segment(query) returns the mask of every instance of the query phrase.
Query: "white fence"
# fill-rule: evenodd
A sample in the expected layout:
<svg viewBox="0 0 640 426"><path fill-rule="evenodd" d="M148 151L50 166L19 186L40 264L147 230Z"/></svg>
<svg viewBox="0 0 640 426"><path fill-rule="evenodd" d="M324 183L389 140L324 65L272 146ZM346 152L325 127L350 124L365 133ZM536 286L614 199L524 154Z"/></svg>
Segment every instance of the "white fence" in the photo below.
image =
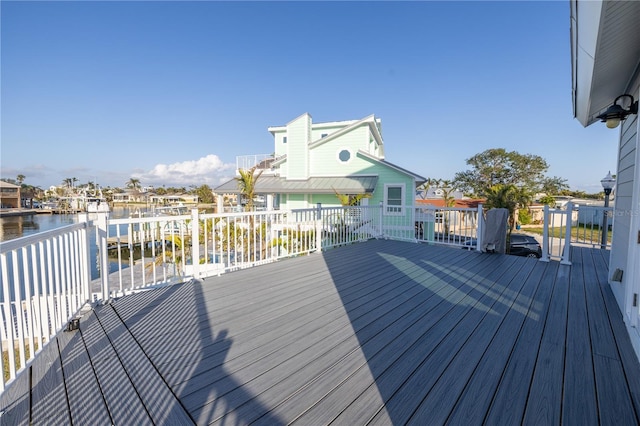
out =
<svg viewBox="0 0 640 426"><path fill-rule="evenodd" d="M482 208L475 209L394 207L372 206L323 208L319 204L316 208L291 211L274 211L203 214L194 209L188 214L168 216L109 219L107 214L99 214L97 219L2 243L0 253L0 302L2 350L8 361L2 363L3 379L0 383L0 391L24 369L35 355L85 307L93 303L137 291L195 278L199 279L278 260L287 257L304 255L342 245L380 238L461 246L469 239L477 237ZM91 280L91 262L97 262L100 278ZM90 259L90 244L98 245L97 259Z"/></svg>
<svg viewBox="0 0 640 426"><path fill-rule="evenodd" d="M3 378L7 375L11 378L15 377L18 368L24 368L26 362L66 325L68 321L90 297L90 278L88 236L89 225L85 222L2 243L0 255L1 289L1 305L2 325L0 331L2 342L3 357L7 354L7 363L2 363ZM4 379L0 384L0 390L4 390Z"/></svg>
<svg viewBox="0 0 640 426"><path fill-rule="evenodd" d="M568 202L564 209L551 209L546 205L544 212L543 241L542 245L543 253L542 260L556 259L566 264L571 264L570 246L577 246L606 249L610 249L611 245L609 235L614 225L613 214L613 207L581 206Z"/></svg>

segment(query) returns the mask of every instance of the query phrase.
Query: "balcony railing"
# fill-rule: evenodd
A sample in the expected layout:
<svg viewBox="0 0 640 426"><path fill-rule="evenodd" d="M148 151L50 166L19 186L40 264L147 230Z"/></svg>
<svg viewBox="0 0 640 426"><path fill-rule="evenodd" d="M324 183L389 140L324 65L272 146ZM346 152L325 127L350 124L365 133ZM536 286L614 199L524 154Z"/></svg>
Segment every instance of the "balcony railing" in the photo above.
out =
<svg viewBox="0 0 640 426"><path fill-rule="evenodd" d="M210 277L294 256L306 255L339 246L379 238L480 249L482 247L483 209L400 207L391 214L382 206L318 207L289 211L238 212L215 214L199 212L195 209L187 214L119 219L109 219L107 214L98 215L97 219L2 243L0 253L0 313L3 322L0 328L3 354L1 391L57 333L67 327L91 304L103 302L130 293L173 283ZM602 214L611 214L611 209L593 208L587 214L587 209L570 205L564 210L546 208L542 260L557 259L570 263L568 247L572 245L609 246L608 239L602 245ZM98 265L99 277L91 277L91 261ZM97 246L97 255L92 259L92 246ZM613 218L609 217L608 223L613 226Z"/></svg>
<svg viewBox="0 0 640 426"><path fill-rule="evenodd" d="M542 260L556 259L566 264L570 264L570 246L576 246L606 249L611 249L610 234L614 224L613 207L582 206L570 202L562 209L552 209L546 206L544 211L543 242L542 246L543 252Z"/></svg>

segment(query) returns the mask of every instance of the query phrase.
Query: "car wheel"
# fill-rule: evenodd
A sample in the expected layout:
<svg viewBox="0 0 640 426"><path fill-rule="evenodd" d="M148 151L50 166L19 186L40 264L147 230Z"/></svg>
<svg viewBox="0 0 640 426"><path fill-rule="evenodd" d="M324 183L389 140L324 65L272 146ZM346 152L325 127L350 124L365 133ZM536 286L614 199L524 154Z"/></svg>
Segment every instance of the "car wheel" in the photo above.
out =
<svg viewBox="0 0 640 426"><path fill-rule="evenodd" d="M528 253L526 257L532 258L536 258L538 257L536 253Z"/></svg>

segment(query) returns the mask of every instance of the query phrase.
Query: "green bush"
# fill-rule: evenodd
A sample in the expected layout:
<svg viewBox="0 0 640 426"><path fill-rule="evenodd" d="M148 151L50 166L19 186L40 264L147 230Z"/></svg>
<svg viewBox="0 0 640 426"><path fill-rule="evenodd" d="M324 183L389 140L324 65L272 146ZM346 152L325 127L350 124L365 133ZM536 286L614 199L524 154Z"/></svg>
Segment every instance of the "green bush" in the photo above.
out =
<svg viewBox="0 0 640 426"><path fill-rule="evenodd" d="M521 225L527 225L531 223L532 219L530 211L527 209L520 209L518 215L518 220Z"/></svg>

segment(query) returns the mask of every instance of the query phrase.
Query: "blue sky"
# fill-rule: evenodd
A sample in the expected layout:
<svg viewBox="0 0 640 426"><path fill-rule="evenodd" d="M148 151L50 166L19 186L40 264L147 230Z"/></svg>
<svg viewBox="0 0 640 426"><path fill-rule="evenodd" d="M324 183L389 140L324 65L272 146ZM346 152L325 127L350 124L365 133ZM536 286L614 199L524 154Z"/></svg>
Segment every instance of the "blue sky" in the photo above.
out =
<svg viewBox="0 0 640 426"><path fill-rule="evenodd" d="M451 179L456 172L468 169L464 160L488 148L503 148L543 156L550 165L548 175L566 178L572 188L598 193L602 176L615 169L618 132L597 123L585 129L572 116L568 1L534 2L19 2L1 1L1 178L26 175L25 183L46 188L74 176L81 183L92 181L104 186L122 186L133 176L144 185L188 186L206 184L213 187L233 176L236 156L273 153L273 141L266 127L285 124L307 111L315 122L360 119L373 113L382 120L386 160L426 177Z"/></svg>

